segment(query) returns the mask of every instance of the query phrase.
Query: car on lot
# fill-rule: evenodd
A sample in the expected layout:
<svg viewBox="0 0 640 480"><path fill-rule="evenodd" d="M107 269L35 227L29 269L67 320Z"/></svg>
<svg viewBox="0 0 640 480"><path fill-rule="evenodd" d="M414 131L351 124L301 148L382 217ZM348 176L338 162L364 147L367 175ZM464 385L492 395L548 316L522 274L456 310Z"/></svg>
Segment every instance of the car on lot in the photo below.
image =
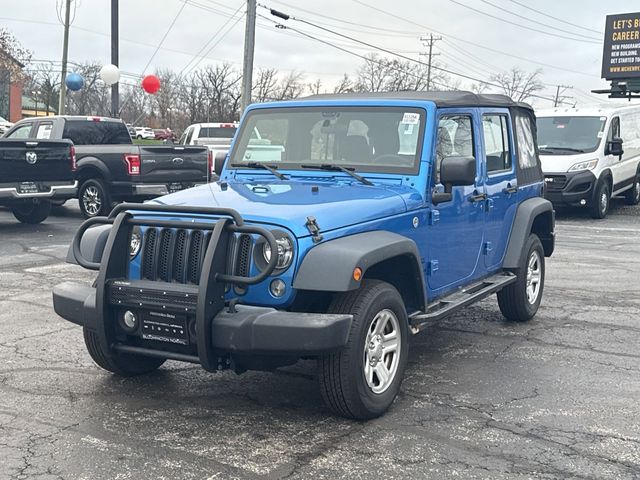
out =
<svg viewBox="0 0 640 480"><path fill-rule="evenodd" d="M13 123L9 121L2 117L0 117L0 137L4 135L13 125Z"/></svg>
<svg viewBox="0 0 640 480"><path fill-rule="evenodd" d="M304 358L317 358L321 394L334 413L364 420L384 414L398 394L408 357L410 335L495 292L500 310L508 320L524 322L536 315L544 292L545 260L554 251L554 213L551 203L542 197L544 184L535 141L535 117L531 108L500 95L477 95L467 92L399 93L332 95L248 107L227 159L216 158L219 181L156 199L143 205L118 205L109 216L87 220L77 231L67 260L100 272L93 286L70 282L54 287L53 304L59 316L82 326L87 350L98 366L124 377L152 372L169 359L197 363L209 371L272 370Z"/></svg>
<svg viewBox="0 0 640 480"><path fill-rule="evenodd" d="M175 133L171 130L171 129L168 128L164 129L153 129L155 137L153 137L157 140L167 140L174 141L176 137Z"/></svg>
<svg viewBox="0 0 640 480"><path fill-rule="evenodd" d="M5 136L9 138L21 138L30 140L47 139L67 139L73 142L77 159L75 177L78 182L78 199L81 212L86 218L108 214L113 204L122 201L142 201L208 182L213 158L207 147L166 145L145 146L133 145L126 126L121 120L103 117L81 116L53 116L44 118L29 118L16 123Z"/></svg>
<svg viewBox="0 0 640 480"><path fill-rule="evenodd" d="M148 127L134 127L134 129L135 133L134 138L139 139L155 139L155 133L153 129Z"/></svg>
<svg viewBox="0 0 640 480"><path fill-rule="evenodd" d="M546 185L546 197L556 206L589 207L592 217L600 219L607 216L612 196L624 196L627 203L633 205L640 203L640 106L610 106L585 108L558 108L536 112L538 127L537 139Z"/></svg>
<svg viewBox="0 0 640 480"><path fill-rule="evenodd" d="M36 224L42 222L49 216L52 201L63 202L75 196L77 191L77 183L74 176L76 165L75 149L71 141L65 140L56 141L50 140L38 140L34 141L23 138L0 139L0 206L9 208L21 223Z"/></svg>

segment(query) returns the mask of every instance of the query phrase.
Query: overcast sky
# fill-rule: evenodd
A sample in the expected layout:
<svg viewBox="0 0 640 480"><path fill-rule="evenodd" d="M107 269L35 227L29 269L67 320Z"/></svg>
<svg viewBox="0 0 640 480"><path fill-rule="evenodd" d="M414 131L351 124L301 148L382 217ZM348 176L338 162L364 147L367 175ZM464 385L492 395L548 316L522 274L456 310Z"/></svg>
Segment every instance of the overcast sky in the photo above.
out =
<svg viewBox="0 0 640 480"><path fill-rule="evenodd" d="M603 31L607 14L640 11L639 0L619 0L612 2L589 0L421 0L325 0L321 2L309 0L261 0L268 6L353 37L417 59L424 48L419 36L432 33L443 37L434 46L438 62L451 70L479 79L488 79L491 72L517 66L528 71L543 68L542 80L549 85L540 95L554 96L556 84L569 85L576 88L564 92L580 104L595 103L606 98L588 94L591 89L609 86L600 76ZM180 0L120 0L120 67L123 72L140 75L174 19L175 23L146 73L165 66L180 71L198 61L196 54L210 41L220 38L219 33L231 28L199 64L226 61L241 67L243 50L244 18L231 17L238 8L244 9L245 0L188 0L186 5ZM308 83L320 79L329 90L344 73L353 74L362 60L293 32L276 29L267 19L259 18L256 34L255 67L273 67L285 72L293 70L304 72ZM12 31L23 45L34 52L34 59L59 61L61 57L63 30L56 11L56 0L3 0L0 12L0 24ZM108 63L110 59L110 0L75 0L75 16L71 30L69 59L76 62L95 60ZM298 21L288 20L288 25L362 55L375 51ZM570 25L524 8L528 6L576 26ZM571 38L560 38L532 30L540 30ZM548 101L535 100L537 106L550 106ZM258 13L270 17L268 10L258 8ZM470 81L461 79L461 86L468 89ZM391 12L396 18L379 11Z"/></svg>

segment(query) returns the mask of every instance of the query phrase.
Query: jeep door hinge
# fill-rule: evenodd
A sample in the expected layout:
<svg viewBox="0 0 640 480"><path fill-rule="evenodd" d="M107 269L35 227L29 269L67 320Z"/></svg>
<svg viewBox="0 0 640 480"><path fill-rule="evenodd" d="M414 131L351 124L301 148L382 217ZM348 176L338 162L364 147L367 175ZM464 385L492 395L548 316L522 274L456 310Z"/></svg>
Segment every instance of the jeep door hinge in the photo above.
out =
<svg viewBox="0 0 640 480"><path fill-rule="evenodd" d="M434 225L439 222L440 218L440 215L439 210L431 210L429 216L429 225Z"/></svg>
<svg viewBox="0 0 640 480"><path fill-rule="evenodd" d="M486 255L488 255L493 249L492 242L488 241L484 243L483 249L483 253Z"/></svg>
<svg viewBox="0 0 640 480"><path fill-rule="evenodd" d="M428 274L432 275L433 274L437 271L439 267L439 263L438 260L431 260L428 264Z"/></svg>
<svg viewBox="0 0 640 480"><path fill-rule="evenodd" d="M320 233L320 228L314 216L308 216L305 225L312 237L313 242L316 243L322 241L323 237Z"/></svg>
<svg viewBox="0 0 640 480"><path fill-rule="evenodd" d="M492 210L494 206L494 200L490 198L489 197L486 201L486 211L488 212Z"/></svg>

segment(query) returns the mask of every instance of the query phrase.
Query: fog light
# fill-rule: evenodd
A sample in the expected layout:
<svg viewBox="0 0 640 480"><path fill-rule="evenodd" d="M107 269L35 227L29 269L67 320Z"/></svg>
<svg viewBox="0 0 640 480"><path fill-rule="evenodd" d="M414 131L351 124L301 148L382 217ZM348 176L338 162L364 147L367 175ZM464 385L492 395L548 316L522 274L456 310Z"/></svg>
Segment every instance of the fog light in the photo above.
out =
<svg viewBox="0 0 640 480"><path fill-rule="evenodd" d="M130 331L134 331L137 327L137 318L135 314L131 311L128 310L123 313L122 319L122 325L125 330Z"/></svg>
<svg viewBox="0 0 640 480"><path fill-rule="evenodd" d="M587 202L585 201L587 200L584 199L580 200L580 204L581 206L585 206Z"/></svg>
<svg viewBox="0 0 640 480"><path fill-rule="evenodd" d="M283 280L279 279L274 279L270 284L270 290L271 294L275 297L280 297L284 295L286 288L285 282Z"/></svg>

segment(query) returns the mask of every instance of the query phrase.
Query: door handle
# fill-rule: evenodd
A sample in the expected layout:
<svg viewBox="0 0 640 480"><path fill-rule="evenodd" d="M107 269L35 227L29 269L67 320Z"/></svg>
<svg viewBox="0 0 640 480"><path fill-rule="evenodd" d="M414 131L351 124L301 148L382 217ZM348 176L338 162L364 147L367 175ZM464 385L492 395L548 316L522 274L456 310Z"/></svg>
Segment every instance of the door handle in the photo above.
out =
<svg viewBox="0 0 640 480"><path fill-rule="evenodd" d="M509 183L506 188L502 189L503 193L508 194L506 195L515 193L518 191L518 187L517 185L513 185L513 186Z"/></svg>
<svg viewBox="0 0 640 480"><path fill-rule="evenodd" d="M477 202L481 202L487 199L487 193L481 193L480 195L476 189L470 197L469 196L469 201L473 203Z"/></svg>

